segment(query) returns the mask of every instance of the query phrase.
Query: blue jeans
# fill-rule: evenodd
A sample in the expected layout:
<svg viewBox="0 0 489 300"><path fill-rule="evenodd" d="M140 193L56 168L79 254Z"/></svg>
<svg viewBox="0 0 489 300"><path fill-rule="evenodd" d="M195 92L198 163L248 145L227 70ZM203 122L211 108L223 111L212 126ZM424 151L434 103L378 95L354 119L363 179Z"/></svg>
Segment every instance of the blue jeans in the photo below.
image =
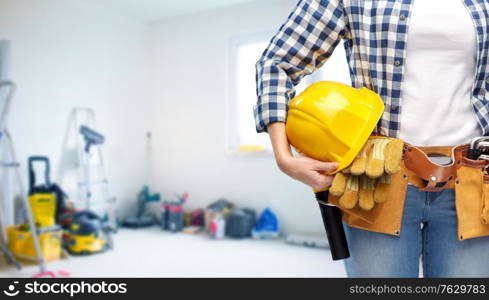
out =
<svg viewBox="0 0 489 300"><path fill-rule="evenodd" d="M418 277L421 257L424 277L489 277L489 237L476 238L463 241L458 240L454 190L445 190L441 192L421 192L415 187L410 185L408 188L400 236L394 236L362 230L345 226L351 257L345 261L346 270L349 277Z"/></svg>

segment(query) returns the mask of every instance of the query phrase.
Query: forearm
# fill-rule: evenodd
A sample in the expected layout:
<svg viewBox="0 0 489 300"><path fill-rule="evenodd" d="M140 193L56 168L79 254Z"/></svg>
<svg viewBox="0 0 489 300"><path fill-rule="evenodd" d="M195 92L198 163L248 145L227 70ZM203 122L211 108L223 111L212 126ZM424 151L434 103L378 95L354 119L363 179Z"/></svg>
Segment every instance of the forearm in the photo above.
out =
<svg viewBox="0 0 489 300"><path fill-rule="evenodd" d="M285 122L275 122L268 125L267 128L271 141L276 162L278 166L282 169L285 162L288 158L292 157L292 153L290 145L287 138L285 126Z"/></svg>
<svg viewBox="0 0 489 300"><path fill-rule="evenodd" d="M337 163L331 162L321 162L308 157L300 156L295 157L292 152L290 145L287 138L284 122L273 122L268 125L267 128L272 144L273 149L276 162L281 171L293 178L302 182L310 186L317 191L323 190L331 184L333 177L323 174L334 171L337 167Z"/></svg>

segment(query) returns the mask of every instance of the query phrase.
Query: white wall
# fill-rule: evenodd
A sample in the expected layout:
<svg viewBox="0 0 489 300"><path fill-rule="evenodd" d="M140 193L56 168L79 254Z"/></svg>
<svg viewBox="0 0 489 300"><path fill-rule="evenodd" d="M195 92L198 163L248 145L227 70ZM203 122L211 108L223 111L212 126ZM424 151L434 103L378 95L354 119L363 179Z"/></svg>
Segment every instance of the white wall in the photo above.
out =
<svg viewBox="0 0 489 300"><path fill-rule="evenodd" d="M27 156L36 154L47 155L52 159L54 176L69 168L73 168L73 159L60 166L62 145L70 110L76 106L87 106L96 109L98 129L106 135L107 141L104 151L112 193L120 201L122 213L133 207L137 192L144 182L145 144L145 132L149 127L148 118L147 53L146 26L95 5L76 0L45 0L41 1L23 0L0 0L0 39L4 38L12 40L11 76L17 83L19 88L10 115L10 127L16 141L24 173ZM75 196L72 176L61 180L71 195Z"/></svg>
<svg viewBox="0 0 489 300"><path fill-rule="evenodd" d="M174 191L190 191L190 206L204 206L222 196L242 206L253 207L260 210L269 204L276 210L290 233L324 234L318 207L309 188L290 179L279 171L271 155L240 157L225 155L225 103L229 100L226 93L228 66L227 62L229 41L232 37L252 33L278 30L297 1L259 1L254 3L235 6L206 13L169 19L151 25L152 75L156 100L153 107L154 149L154 176L157 188L169 195Z"/></svg>
<svg viewBox="0 0 489 300"><path fill-rule="evenodd" d="M20 86L10 117L10 126L16 140L22 163L29 155L40 154L51 156L53 169L69 192L74 197L73 174L69 172L73 162L70 157L61 163L63 140L70 110L75 106L90 106L97 110L98 128L108 137L104 150L112 192L119 200L121 214L127 214L134 205L135 197L145 178L145 133L149 128L153 131L152 178L154 189L163 193L165 199L172 199L174 192L190 192L190 207L203 207L223 196L241 206L248 206L260 210L270 204L278 213L288 233L324 234L319 211L309 188L290 179L279 171L271 155L259 155L243 157L231 156L225 153L225 135L227 90L228 56L229 41L232 37L259 32L276 31L295 5L296 0L278 0L260 1L172 19L145 25L104 8L79 0L0 0L0 38L12 39L12 76Z"/></svg>

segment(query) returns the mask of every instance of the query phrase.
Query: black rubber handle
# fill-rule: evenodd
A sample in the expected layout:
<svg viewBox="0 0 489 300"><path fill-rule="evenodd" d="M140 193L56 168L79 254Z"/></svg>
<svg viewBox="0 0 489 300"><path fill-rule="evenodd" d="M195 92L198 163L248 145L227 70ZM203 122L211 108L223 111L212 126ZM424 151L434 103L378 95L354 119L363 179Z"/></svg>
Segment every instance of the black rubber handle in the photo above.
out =
<svg viewBox="0 0 489 300"><path fill-rule="evenodd" d="M36 178L34 168L34 163L37 162L41 162L45 164L45 171L44 175L45 179L45 183L46 187L51 185L50 178L50 167L49 158L44 156L33 156L28 158L29 181L29 193L31 193L36 185Z"/></svg>
<svg viewBox="0 0 489 300"><path fill-rule="evenodd" d="M350 257L348 245L342 221L342 217L340 209L334 206L327 205L328 191L315 193L320 209L330 248L333 261L334 260L340 260L345 259Z"/></svg>

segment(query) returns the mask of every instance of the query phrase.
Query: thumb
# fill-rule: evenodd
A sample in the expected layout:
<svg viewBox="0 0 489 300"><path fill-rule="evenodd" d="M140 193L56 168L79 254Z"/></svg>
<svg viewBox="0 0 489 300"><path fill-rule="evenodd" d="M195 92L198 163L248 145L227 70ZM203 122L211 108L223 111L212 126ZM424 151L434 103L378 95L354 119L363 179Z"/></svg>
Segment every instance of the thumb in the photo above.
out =
<svg viewBox="0 0 489 300"><path fill-rule="evenodd" d="M335 171L338 167L338 163L336 162L321 162L316 165L316 170L319 171L330 172Z"/></svg>

